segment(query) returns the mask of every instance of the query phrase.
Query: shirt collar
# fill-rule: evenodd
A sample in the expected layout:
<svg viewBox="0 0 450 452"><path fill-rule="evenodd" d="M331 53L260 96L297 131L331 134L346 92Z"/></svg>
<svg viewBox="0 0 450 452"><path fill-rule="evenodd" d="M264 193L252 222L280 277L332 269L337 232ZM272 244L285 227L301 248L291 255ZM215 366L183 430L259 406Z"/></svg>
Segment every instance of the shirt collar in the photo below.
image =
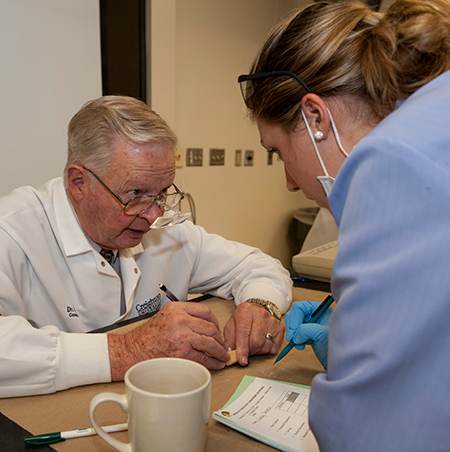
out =
<svg viewBox="0 0 450 452"><path fill-rule="evenodd" d="M74 209L68 198L63 182L61 177L55 189L53 197L54 201L55 214L58 227L60 234L63 247L67 257L89 252L92 248L79 222Z"/></svg>

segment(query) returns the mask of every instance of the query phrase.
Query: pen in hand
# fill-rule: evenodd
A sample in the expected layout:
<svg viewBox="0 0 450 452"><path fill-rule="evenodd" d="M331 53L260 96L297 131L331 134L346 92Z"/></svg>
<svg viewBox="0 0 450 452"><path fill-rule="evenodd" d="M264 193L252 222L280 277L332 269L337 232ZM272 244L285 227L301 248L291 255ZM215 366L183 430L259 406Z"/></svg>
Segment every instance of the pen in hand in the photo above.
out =
<svg viewBox="0 0 450 452"><path fill-rule="evenodd" d="M159 283L159 288L166 294L167 298L171 301L180 301L165 285L161 283L160 285Z"/></svg>
<svg viewBox="0 0 450 452"><path fill-rule="evenodd" d="M332 295L328 295L325 299L313 313L310 318L306 323L316 323L329 307L333 303L334 299ZM280 353L276 359L273 364L275 364L288 354L291 349L295 347L295 344L292 339L283 349Z"/></svg>

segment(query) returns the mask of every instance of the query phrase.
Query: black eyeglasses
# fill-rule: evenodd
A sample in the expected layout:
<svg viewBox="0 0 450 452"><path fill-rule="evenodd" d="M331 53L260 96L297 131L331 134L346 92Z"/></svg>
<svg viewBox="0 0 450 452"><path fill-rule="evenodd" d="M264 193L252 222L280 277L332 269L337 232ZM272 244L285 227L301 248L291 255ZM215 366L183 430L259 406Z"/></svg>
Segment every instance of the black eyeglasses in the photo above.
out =
<svg viewBox="0 0 450 452"><path fill-rule="evenodd" d="M240 85L241 91L244 101L248 106L247 101L254 91L253 84L253 80L263 80L271 77L275 77L286 76L294 79L300 83L304 87L306 91L310 92L310 89L306 83L297 75L289 71L279 70L267 72L242 75L238 76L238 81Z"/></svg>
<svg viewBox="0 0 450 452"><path fill-rule="evenodd" d="M165 207L174 208L184 197L181 191L173 183L172 185L176 192L174 193L168 193L168 189L165 189L157 195L147 195L135 197L130 200L125 202L106 185L93 171L83 166L83 168L94 176L109 192L112 195L123 205L123 213L130 216L137 216L147 211L152 207L154 203L164 212Z"/></svg>

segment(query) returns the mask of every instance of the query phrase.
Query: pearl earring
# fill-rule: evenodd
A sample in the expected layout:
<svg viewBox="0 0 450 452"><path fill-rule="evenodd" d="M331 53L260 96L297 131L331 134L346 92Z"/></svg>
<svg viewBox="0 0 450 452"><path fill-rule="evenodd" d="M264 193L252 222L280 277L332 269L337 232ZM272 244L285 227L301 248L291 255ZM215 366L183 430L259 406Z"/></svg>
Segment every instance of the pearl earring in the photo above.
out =
<svg viewBox="0 0 450 452"><path fill-rule="evenodd" d="M322 140L324 136L323 132L319 130L320 131L315 132L314 137L317 141L321 141Z"/></svg>

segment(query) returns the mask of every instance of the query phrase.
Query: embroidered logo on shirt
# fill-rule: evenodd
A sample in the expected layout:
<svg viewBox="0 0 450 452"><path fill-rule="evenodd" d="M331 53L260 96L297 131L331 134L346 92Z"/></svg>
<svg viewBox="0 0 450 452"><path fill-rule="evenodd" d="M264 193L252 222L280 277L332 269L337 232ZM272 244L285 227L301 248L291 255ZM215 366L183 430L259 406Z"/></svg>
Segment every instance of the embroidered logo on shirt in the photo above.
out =
<svg viewBox="0 0 450 452"><path fill-rule="evenodd" d="M137 304L136 306L136 310L138 314L139 315L143 315L159 310L159 309L161 305L161 294L157 293L159 294L153 298L150 299L141 304Z"/></svg>
<svg viewBox="0 0 450 452"><path fill-rule="evenodd" d="M76 313L76 309L73 307L67 306L67 312L69 317L79 317L77 311Z"/></svg>

